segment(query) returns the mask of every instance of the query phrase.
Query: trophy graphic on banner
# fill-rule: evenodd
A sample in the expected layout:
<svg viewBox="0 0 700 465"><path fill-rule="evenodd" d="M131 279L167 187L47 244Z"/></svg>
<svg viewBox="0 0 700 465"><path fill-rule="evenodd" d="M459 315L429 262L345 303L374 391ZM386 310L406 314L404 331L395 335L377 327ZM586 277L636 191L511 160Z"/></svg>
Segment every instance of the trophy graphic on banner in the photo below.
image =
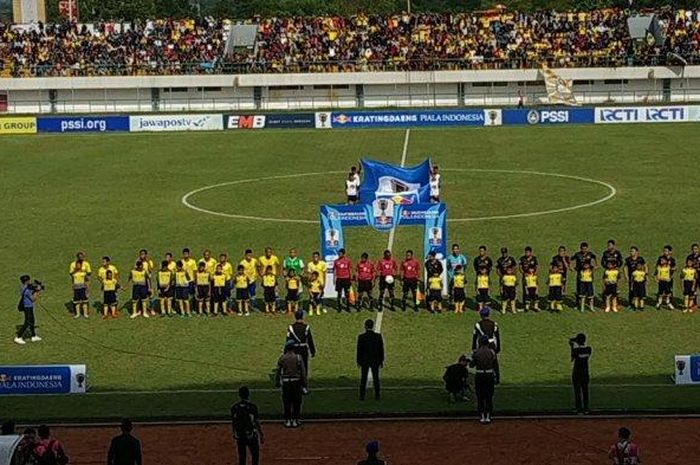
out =
<svg viewBox="0 0 700 465"><path fill-rule="evenodd" d="M378 217L380 225L381 224L387 224L389 219L387 212L387 210L389 206L389 200L385 199L379 199L378 201L378 205L380 213Z"/></svg>
<svg viewBox="0 0 700 465"><path fill-rule="evenodd" d="M493 126L494 126L498 117L498 115L497 111L493 110L491 110L488 112L488 116L490 121L490 125Z"/></svg>
<svg viewBox="0 0 700 465"><path fill-rule="evenodd" d="M85 374L81 373L77 373L75 377L79 388L83 388L83 385L85 381Z"/></svg>
<svg viewBox="0 0 700 465"><path fill-rule="evenodd" d="M681 376L685 375L684 374L684 371L686 367L686 362L683 360L677 360L676 362L676 366L678 371L678 375Z"/></svg>
<svg viewBox="0 0 700 465"><path fill-rule="evenodd" d="M389 228L393 225L394 207L394 203L391 199L385 198L378 198L373 203L373 214L375 222L375 225L384 227L385 228Z"/></svg>

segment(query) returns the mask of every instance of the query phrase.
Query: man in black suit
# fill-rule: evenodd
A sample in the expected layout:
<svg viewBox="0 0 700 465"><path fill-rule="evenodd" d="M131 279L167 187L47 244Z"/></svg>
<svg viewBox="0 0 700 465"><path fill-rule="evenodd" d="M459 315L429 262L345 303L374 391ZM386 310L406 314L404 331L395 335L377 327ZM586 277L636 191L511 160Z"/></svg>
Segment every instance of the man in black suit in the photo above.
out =
<svg viewBox="0 0 700 465"><path fill-rule="evenodd" d="M122 434L113 438L108 453L107 465L142 465L142 454L140 441L131 435L133 427L132 422L128 419L123 419L121 425Z"/></svg>
<svg viewBox="0 0 700 465"><path fill-rule="evenodd" d="M360 400L364 400L365 398L369 369L372 373L376 401L380 399L380 385L379 368L384 364L384 346L382 336L374 331L374 322L371 318L365 321L365 327L366 331L358 337L357 350L357 363L361 370L360 396Z"/></svg>

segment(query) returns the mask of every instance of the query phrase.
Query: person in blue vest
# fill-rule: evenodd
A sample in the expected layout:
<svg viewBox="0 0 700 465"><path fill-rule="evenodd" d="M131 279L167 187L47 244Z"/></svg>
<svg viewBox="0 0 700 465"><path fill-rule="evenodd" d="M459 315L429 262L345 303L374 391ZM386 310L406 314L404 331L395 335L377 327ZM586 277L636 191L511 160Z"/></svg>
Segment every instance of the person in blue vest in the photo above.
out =
<svg viewBox="0 0 700 465"><path fill-rule="evenodd" d="M448 255L446 259L448 281L449 291L449 295L452 296L453 282L454 277L457 266L461 265L461 270L466 270L466 268L468 261L467 257L463 254L461 252L459 244L452 244L452 249L451 254Z"/></svg>

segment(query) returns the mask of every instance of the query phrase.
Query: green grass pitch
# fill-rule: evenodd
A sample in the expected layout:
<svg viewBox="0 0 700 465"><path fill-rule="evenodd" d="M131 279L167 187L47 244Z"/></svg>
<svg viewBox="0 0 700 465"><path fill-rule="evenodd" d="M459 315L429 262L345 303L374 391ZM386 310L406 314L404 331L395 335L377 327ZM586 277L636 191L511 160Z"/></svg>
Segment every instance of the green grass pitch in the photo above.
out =
<svg viewBox="0 0 700 465"><path fill-rule="evenodd" d="M280 256L295 245L306 260L319 244L318 225L244 220L196 212L180 203L184 194L204 186L238 180L306 173L343 172L362 155L399 164L406 132L402 130L289 131L176 134L3 137L0 141L0 205L2 213L0 299L6 308L0 315L0 364L87 363L92 393L81 397L0 397L0 413L23 420L98 419L128 415L143 419L224 416L236 387L245 382L258 389L254 396L268 416L278 413L278 397L267 378L279 354L288 318L164 319L72 320L65 305L71 298L67 266L77 250L85 250L94 267L108 253L124 275L143 246L156 259L187 246L199 255L204 248L227 252L237 261L248 246L259 252L270 244ZM592 202L611 194L607 186L568 178L521 173L528 170L601 180L615 188L616 196L594 206L545 215L449 223L449 242L459 242L471 258L480 244L487 244L493 257L504 244L517 256L530 244L540 259L549 259L561 243L572 249L585 239L599 255L608 238L615 238L625 254L630 244L638 245L647 259L655 259L667 242L681 259L698 236L697 146L700 139L697 125L639 125L608 127L529 127L437 130L411 130L407 153L407 166L431 156L443 168L444 196L450 218L490 217L554 210ZM559 316L546 313L495 316L503 332L502 381L496 396L497 409L524 412L559 412L571 409L567 338L580 331L588 332L594 350L592 406L599 409L700 411L700 389L673 387L669 381L674 355L698 351L699 317L649 308L641 314L580 314L569 309ZM320 350L312 365L312 392L306 402L306 414L334 414L468 412L473 405L449 405L439 387L444 366L468 349L475 315L385 313L382 326L388 358L384 374L385 395L381 403L356 401L358 372L354 364L354 343L367 314L330 314L309 319ZM189 199L197 206L226 214L316 220L319 204L343 201L343 173L303 177L290 177L230 185L199 193ZM51 314L38 310L39 331L45 341L20 348L12 343L12 330L21 320L15 309L19 275L26 272L48 284L43 303ZM354 260L365 249L376 257L387 245L387 235L369 230L351 231L347 247ZM399 255L408 247L420 250L420 230L400 227L393 248Z"/></svg>

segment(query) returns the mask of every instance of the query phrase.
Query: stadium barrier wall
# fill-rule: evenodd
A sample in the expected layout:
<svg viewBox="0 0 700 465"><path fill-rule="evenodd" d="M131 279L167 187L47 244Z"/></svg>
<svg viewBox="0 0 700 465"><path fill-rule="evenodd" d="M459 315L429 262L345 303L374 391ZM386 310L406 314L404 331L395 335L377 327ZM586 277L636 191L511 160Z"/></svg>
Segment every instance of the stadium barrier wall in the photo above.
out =
<svg viewBox="0 0 700 465"><path fill-rule="evenodd" d="M285 129L317 129L321 130L363 128L452 127L518 125L616 124L700 122L700 105L671 105L667 106L594 107L582 108L558 107L535 109L471 109L449 110L412 110L284 113L210 114L113 115L103 116L86 115L76 116L42 116L0 117L0 135L19 135L53 133L128 132L163 132Z"/></svg>
<svg viewBox="0 0 700 465"><path fill-rule="evenodd" d="M0 79L0 98L4 102L0 111L12 114L43 114L132 113L254 111L280 110L289 111L340 109L455 107L471 107L508 106L516 104L520 93L528 105L535 105L547 97L541 73L535 69L523 70L476 70L416 72L299 73L295 74L144 76L57 77ZM574 93L581 105L627 105L684 104L700 102L700 66L687 66L683 68L664 67L584 68L567 68L554 70L564 78L572 80Z"/></svg>

